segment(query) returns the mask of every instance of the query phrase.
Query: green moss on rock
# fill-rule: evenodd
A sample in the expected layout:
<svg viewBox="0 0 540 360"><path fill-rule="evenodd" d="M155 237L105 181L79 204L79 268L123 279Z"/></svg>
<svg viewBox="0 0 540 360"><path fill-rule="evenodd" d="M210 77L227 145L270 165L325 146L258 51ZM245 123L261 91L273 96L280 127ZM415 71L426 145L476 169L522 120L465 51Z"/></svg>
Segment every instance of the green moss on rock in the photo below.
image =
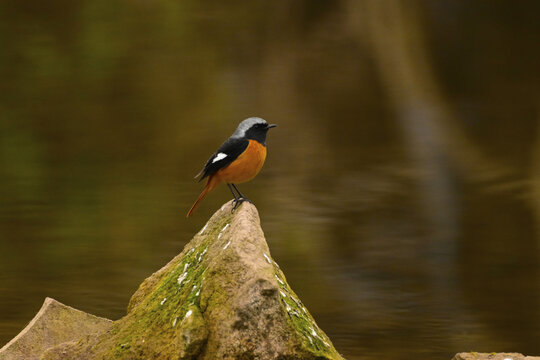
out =
<svg viewBox="0 0 540 360"><path fill-rule="evenodd" d="M255 206L245 203L233 213L229 202L216 212L202 230L187 244L182 253L143 282L130 301L127 315L113 323L109 331L98 335L86 337L75 343L63 344L47 352L42 359L49 360L65 358L90 359L274 359L342 359L330 341L289 286L280 268L271 258Z"/></svg>
<svg viewBox="0 0 540 360"><path fill-rule="evenodd" d="M326 334L320 329L311 315L295 293L293 291L288 284L283 273L276 262L272 260L275 272L275 276L280 288L280 295L282 304L288 316L288 320L291 327L295 330L298 337L304 348L324 358L325 357L331 358L339 356Z"/></svg>

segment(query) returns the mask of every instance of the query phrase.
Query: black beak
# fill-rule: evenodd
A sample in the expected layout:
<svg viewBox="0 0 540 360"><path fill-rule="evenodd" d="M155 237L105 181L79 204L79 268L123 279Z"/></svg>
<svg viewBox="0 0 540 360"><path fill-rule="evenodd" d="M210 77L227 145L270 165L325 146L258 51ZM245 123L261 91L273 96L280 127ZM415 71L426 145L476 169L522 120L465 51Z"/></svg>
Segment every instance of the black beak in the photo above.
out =
<svg viewBox="0 0 540 360"><path fill-rule="evenodd" d="M278 126L276 125L278 124L269 124L268 126L267 124L267 129L273 128Z"/></svg>

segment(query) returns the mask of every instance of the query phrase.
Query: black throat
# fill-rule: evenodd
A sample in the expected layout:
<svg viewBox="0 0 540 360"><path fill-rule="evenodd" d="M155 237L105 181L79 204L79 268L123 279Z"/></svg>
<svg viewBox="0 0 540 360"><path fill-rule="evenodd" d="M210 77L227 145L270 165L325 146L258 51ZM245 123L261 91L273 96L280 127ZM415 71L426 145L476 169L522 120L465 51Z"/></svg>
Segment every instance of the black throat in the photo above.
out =
<svg viewBox="0 0 540 360"><path fill-rule="evenodd" d="M265 146L266 146L266 137L268 129L269 128L264 128L252 127L246 131L245 136L247 139L251 139L256 141L260 143Z"/></svg>

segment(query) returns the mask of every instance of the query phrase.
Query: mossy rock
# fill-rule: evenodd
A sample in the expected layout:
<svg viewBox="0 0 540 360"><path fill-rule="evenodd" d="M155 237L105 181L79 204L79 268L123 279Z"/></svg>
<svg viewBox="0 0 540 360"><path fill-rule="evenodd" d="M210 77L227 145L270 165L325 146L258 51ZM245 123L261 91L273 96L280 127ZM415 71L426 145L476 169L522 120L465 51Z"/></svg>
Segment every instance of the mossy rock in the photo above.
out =
<svg viewBox="0 0 540 360"><path fill-rule="evenodd" d="M233 213L231 201L216 212L200 232L187 244L182 252L161 269L145 280L130 300L127 316L113 322L108 330L50 348L42 356L42 360L75 359L208 359L279 359L283 360L302 359L342 359L327 336L317 325L305 307L290 287L276 262L272 260L260 223L257 210L252 204L244 203Z"/></svg>

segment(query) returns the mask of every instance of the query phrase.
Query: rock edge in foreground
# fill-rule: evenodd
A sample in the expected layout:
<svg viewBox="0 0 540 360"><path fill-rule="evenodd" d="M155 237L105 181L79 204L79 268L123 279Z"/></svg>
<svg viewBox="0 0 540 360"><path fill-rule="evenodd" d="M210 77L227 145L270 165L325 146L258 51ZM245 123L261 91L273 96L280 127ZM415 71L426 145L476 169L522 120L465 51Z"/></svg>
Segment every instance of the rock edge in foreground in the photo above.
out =
<svg viewBox="0 0 540 360"><path fill-rule="evenodd" d="M0 360L20 359L31 360L38 360L47 349L60 343L77 340L87 335L100 333L105 331L111 326L112 321L107 319L94 316L65 305L51 298L46 298L40 310L25 328L14 338L8 343L0 349Z"/></svg>
<svg viewBox="0 0 540 360"><path fill-rule="evenodd" d="M519 353L488 353L466 352L456 354L452 360L540 360L540 357L530 356L525 356Z"/></svg>

